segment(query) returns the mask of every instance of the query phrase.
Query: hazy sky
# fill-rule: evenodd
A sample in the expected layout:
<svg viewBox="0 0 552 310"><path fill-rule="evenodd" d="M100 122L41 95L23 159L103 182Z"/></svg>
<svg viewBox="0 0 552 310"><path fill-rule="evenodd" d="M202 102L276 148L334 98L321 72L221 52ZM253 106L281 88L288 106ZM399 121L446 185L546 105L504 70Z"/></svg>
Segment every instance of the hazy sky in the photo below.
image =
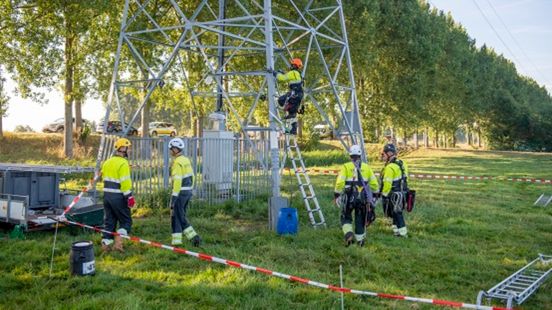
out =
<svg viewBox="0 0 552 310"><path fill-rule="evenodd" d="M513 61L519 73L533 78L541 85L547 86L548 93L552 93L552 20L551 16L552 10L552 0L427 0L431 5L446 12L451 12L454 20L463 25L470 37L475 38L477 46L485 44L492 47L500 54Z"/></svg>
<svg viewBox="0 0 552 310"><path fill-rule="evenodd" d="M464 26L471 37L476 39L478 47L484 43L492 47L498 52L514 62L519 73L532 77L542 85L546 85L548 91L552 93L552 19L550 15L552 11L552 0L428 0L430 4L446 12L450 11L455 20ZM8 94L11 98L7 117L4 118L4 130L12 130L17 125L29 125L39 132L45 124L63 116L63 98L58 89L48 92L47 96L50 102L47 106L41 106L28 100L23 100L13 94L14 82L8 81ZM83 117L90 120L100 121L104 114L104 110L99 100L88 100L83 107ZM488 23L483 15L488 19Z"/></svg>

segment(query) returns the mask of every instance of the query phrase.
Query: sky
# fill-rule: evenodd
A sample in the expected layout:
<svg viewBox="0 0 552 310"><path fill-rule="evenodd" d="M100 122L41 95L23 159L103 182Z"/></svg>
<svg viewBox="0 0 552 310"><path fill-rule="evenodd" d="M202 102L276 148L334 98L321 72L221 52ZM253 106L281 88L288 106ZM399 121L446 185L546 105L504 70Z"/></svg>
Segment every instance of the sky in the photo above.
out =
<svg viewBox="0 0 552 310"><path fill-rule="evenodd" d="M547 86L548 92L552 94L552 19L549 15L552 11L552 0L427 0L431 5L446 12L451 12L454 20L463 25L470 37L475 38L477 46L484 44L493 48L500 54L513 61L519 73L533 78L541 85ZM22 99L13 93L15 84L9 79L7 85L7 95L11 98L7 117L4 118L4 130L11 131L18 125L30 125L35 131L40 131L44 125L64 116L63 95L59 90L52 90L46 91L49 104L42 106L29 100ZM83 118L96 122L103 118L105 112L100 100L88 99L83 107Z"/></svg>
<svg viewBox="0 0 552 310"><path fill-rule="evenodd" d="M498 53L511 60L516 66L518 72L522 75L531 77L541 85L546 87L548 92L552 94L552 19L550 15L552 11L552 0L426 0L433 6L445 12L451 12L455 21L463 25L470 37L475 38L478 48L484 44L493 48Z"/></svg>

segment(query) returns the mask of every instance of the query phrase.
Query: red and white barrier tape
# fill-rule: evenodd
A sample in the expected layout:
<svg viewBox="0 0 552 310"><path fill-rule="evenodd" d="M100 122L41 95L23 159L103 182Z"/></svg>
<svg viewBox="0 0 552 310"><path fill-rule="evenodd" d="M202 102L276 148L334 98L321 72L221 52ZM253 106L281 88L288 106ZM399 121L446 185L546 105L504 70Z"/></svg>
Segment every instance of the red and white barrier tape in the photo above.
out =
<svg viewBox="0 0 552 310"><path fill-rule="evenodd" d="M82 189L82 190L73 200L64 210L61 216L65 216L67 212L68 212L75 206L85 193L92 189L95 182L99 179L100 175L99 173L94 176L94 178L90 179L88 185Z"/></svg>
<svg viewBox="0 0 552 310"><path fill-rule="evenodd" d="M535 183L548 184L552 184L552 179L532 178L506 178L494 176L473 176L451 175L425 174L412 173L408 175L410 178L425 179L432 179L455 180L500 180L516 182ZM312 173L328 175L337 175L339 172L339 170L325 169L307 169L306 172L308 173ZM376 171L375 175L379 176L381 174ZM286 167L285 170L288 171L293 170Z"/></svg>
<svg viewBox="0 0 552 310"><path fill-rule="evenodd" d="M73 225L93 230L99 233L103 232L115 236L119 236L136 243L142 243L153 247L165 249L180 254L185 254L203 260L217 263L237 268L245 269L261 273L270 276L282 278L293 282L297 282L308 285L337 292L368 296L389 299L402 300L421 303L460 308L487 310L511 310L511 308L506 308L486 306L480 306L473 304L444 300L413 297L373 292L340 287L322 283L299 277L241 263L201 253L191 251L181 248L167 245L156 242L150 241L133 236L123 235L116 232L110 232L100 228L64 219L60 221Z"/></svg>

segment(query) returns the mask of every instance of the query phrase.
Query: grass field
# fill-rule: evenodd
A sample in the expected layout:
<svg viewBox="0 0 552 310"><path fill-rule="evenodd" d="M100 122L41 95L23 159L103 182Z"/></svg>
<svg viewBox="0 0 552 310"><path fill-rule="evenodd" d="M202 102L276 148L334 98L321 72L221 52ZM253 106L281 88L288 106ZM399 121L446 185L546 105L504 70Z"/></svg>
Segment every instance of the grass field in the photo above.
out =
<svg viewBox="0 0 552 310"><path fill-rule="evenodd" d="M501 181L456 181L412 180L411 186L417 190L417 208L406 217L410 235L408 239L399 239L392 236L389 225L378 206L376 223L369 228L368 246L345 248L342 244L338 210L330 204L335 176L312 176L329 228L322 230L311 229L298 192L293 193L292 206L299 208L300 227L298 236L279 236L267 230L266 199L239 204L231 202L211 207L196 205L190 211L190 220L206 242L199 251L216 256L326 283L339 285L339 264L343 265L345 286L356 289L429 298L435 298L473 303L480 289L488 289L536 257L538 253L552 254L552 207L542 208L532 206L533 201L543 192L552 193L552 186ZM127 253L101 254L99 250L100 235L80 230L60 229L52 277L47 276L54 232L27 233L25 240L8 240L6 230L0 242L0 309L102 309L106 308L119 309L338 309L340 305L339 294L243 270L201 261L191 257L141 245L127 244ZM528 176L552 178L552 155L451 150L417 150L404 157L412 171L466 175ZM146 239L166 243L170 242L170 223L168 210L151 206L142 206L134 212L147 216L135 217L133 234ZM93 240L96 245L96 277L69 277L69 251L71 243L78 240ZM345 295L345 308L352 309L435 309L430 305ZM524 309L552 309L552 278L519 308ZM315 160L324 157L315 152L306 152L306 157L311 156L311 166L338 167ZM285 174L282 187L285 192L294 187L294 177Z"/></svg>

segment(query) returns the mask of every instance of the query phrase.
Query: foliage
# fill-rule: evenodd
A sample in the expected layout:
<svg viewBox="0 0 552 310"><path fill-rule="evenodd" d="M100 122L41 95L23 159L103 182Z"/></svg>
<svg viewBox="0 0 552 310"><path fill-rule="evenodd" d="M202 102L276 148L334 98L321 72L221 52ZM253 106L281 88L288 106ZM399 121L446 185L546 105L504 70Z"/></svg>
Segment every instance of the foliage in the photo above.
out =
<svg viewBox="0 0 552 310"><path fill-rule="evenodd" d="M14 128L14 132L17 133L30 133L35 131L28 125L18 125Z"/></svg>

